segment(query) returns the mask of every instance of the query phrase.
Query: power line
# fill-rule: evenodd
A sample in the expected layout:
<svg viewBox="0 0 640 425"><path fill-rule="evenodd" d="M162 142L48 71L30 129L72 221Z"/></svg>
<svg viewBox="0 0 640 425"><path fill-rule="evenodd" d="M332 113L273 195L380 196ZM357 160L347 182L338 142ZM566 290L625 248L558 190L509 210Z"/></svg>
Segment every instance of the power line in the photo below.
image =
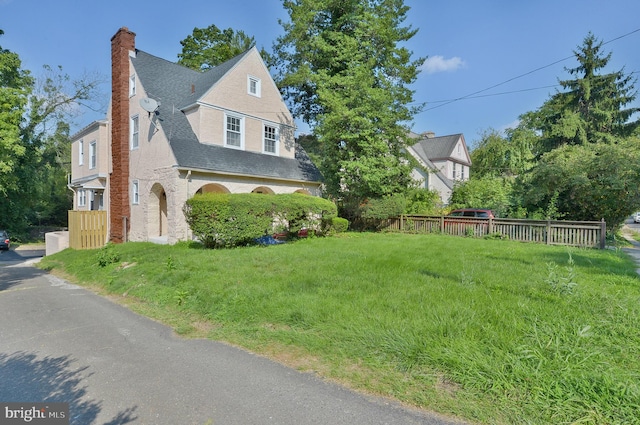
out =
<svg viewBox="0 0 640 425"><path fill-rule="evenodd" d="M529 75L575 57L575 55L572 55L553 62L547 65L542 66L522 74L486 88L454 99L426 103L442 103L439 105L424 109L422 112L424 112L445 106L452 103L467 99L482 97L488 97L496 95L500 95L540 89L543 88L554 87L556 86L551 86L529 89L524 89L516 91L478 96L480 94L518 79ZM607 41L602 43L602 46L631 35L637 32L640 32L640 28L639 28L632 31ZM636 71L631 74L638 72Z"/></svg>

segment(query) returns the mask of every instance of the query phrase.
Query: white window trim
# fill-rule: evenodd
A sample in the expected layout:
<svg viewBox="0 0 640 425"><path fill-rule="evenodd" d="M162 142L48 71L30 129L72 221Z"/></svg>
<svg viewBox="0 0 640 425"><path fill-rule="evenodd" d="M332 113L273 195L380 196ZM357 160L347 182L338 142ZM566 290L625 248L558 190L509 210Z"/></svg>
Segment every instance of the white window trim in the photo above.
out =
<svg viewBox="0 0 640 425"><path fill-rule="evenodd" d="M97 143L96 141L92 141L89 145L89 169L95 169L97 166Z"/></svg>
<svg viewBox="0 0 640 425"><path fill-rule="evenodd" d="M130 76L129 83L129 97L132 97L136 95L136 78L135 74L134 74Z"/></svg>
<svg viewBox="0 0 640 425"><path fill-rule="evenodd" d="M80 189L79 191L78 189L78 207L85 207L86 205L86 193L84 189Z"/></svg>
<svg viewBox="0 0 640 425"><path fill-rule="evenodd" d="M249 75L248 74L247 81L247 93L252 96L254 96L260 98L261 96L261 79L257 77ZM256 89L255 93L251 91L251 83L255 81Z"/></svg>
<svg viewBox="0 0 640 425"><path fill-rule="evenodd" d="M131 150L135 150L139 148L140 134L140 122L138 114L133 116L131 116L130 121L130 148ZM137 122L137 133L134 129L134 122ZM134 146L134 135L138 136L137 137L136 139L136 143Z"/></svg>
<svg viewBox="0 0 640 425"><path fill-rule="evenodd" d="M138 205L139 203L139 181L137 180L133 180L132 183L132 204L134 205Z"/></svg>
<svg viewBox="0 0 640 425"><path fill-rule="evenodd" d="M268 123L263 122L262 131L262 152L266 154L278 156L279 155L280 135L280 131L278 126ZM266 127L270 127L275 129L275 151L273 152L266 150Z"/></svg>
<svg viewBox="0 0 640 425"><path fill-rule="evenodd" d="M231 114L225 113L224 116L224 143L225 147L237 149L244 150L245 142L245 130L244 132L245 121L244 117L235 114ZM227 125L227 121L228 117L238 119L240 120L240 146L233 145L228 143L227 139L228 129Z"/></svg>
<svg viewBox="0 0 640 425"><path fill-rule="evenodd" d="M81 166L84 164L84 141L82 140L79 141L78 150L78 165Z"/></svg>

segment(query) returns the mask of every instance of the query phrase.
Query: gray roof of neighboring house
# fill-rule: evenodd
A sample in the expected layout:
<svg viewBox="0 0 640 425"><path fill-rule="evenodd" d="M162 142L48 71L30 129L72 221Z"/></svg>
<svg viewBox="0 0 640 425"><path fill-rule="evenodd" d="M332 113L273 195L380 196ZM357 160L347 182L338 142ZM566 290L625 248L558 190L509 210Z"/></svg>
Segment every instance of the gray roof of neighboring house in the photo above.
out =
<svg viewBox="0 0 640 425"><path fill-rule="evenodd" d="M464 136L461 134L455 134L453 135L435 137L427 137L421 138L419 142L413 145L414 150L422 152L421 156L428 158L432 161L444 160L449 159L454 160L452 154L458 141ZM464 160L465 165L470 165L465 161ZM455 160L456 162L460 162L459 160Z"/></svg>
<svg viewBox="0 0 640 425"><path fill-rule="evenodd" d="M410 133L410 137L418 141L409 147L426 165L429 169L434 170L439 179L448 187L452 189L455 183L443 174L437 166L432 161L445 160L454 160L452 154L458 141L464 136L462 134L458 134L436 137L428 137L414 133ZM456 159L455 161L466 165L470 165L467 161L462 162Z"/></svg>
<svg viewBox="0 0 640 425"><path fill-rule="evenodd" d="M159 103L157 117L174 153L178 167L226 173L300 181L317 182L322 180L321 174L300 146L296 146L296 154L294 159L228 148L218 145L200 143L182 109L193 104L248 54L250 50L206 72L199 72L154 56L136 49L136 56L131 58L137 75L148 96Z"/></svg>

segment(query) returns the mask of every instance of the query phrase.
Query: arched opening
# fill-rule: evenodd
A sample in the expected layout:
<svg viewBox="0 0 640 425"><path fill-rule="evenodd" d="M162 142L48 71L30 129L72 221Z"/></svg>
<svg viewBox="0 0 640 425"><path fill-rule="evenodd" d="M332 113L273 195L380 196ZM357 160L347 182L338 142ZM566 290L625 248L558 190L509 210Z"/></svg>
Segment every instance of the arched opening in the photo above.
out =
<svg viewBox="0 0 640 425"><path fill-rule="evenodd" d="M274 191L271 189L265 186L261 186L256 188L252 191L252 193L269 194L274 194Z"/></svg>
<svg viewBox="0 0 640 425"><path fill-rule="evenodd" d="M157 183L152 186L149 201L148 216L147 220L149 237L165 237L168 233L168 208L167 195L162 185Z"/></svg>
<svg viewBox="0 0 640 425"><path fill-rule="evenodd" d="M195 192L197 193L195 194L214 193L230 193L230 191L224 186L220 184L215 183L211 183L203 186Z"/></svg>

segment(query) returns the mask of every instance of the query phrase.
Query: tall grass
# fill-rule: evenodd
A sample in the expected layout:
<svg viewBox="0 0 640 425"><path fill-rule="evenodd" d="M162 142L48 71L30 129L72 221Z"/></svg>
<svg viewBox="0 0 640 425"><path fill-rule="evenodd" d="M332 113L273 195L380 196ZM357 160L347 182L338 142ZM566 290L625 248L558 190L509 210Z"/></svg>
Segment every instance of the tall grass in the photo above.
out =
<svg viewBox="0 0 640 425"><path fill-rule="evenodd" d="M138 300L148 313L169 321L180 331L188 334L204 328L210 338L220 339L283 359L361 389L387 395L412 404L480 423L549 424L640 424L640 282L631 261L620 252L572 249L510 242L469 239L435 235L351 234L345 237L311 239L283 245L222 250L201 250L184 243L173 247L136 243L108 247L107 251L66 251L43 259L40 266L65 272L79 282L97 283L110 292ZM105 257L114 260L99 268Z"/></svg>

